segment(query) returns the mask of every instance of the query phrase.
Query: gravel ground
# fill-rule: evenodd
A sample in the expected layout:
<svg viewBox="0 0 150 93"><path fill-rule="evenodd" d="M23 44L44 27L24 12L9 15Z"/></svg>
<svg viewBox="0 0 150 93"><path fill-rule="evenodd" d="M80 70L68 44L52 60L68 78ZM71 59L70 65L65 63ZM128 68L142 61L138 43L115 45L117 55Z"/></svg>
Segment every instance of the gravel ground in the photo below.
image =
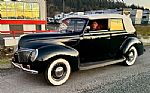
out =
<svg viewBox="0 0 150 93"><path fill-rule="evenodd" d="M60 86L54 86L48 85L44 79L42 74L37 75L33 75L25 73L18 69L12 69L0 70L0 93L149 93L150 91L150 56L149 58L150 52L150 46L146 46L146 51L143 56L140 56L137 60L134 66L125 66L118 64L108 66L100 68L88 70L86 71L80 71L72 73L69 79L64 85Z"/></svg>

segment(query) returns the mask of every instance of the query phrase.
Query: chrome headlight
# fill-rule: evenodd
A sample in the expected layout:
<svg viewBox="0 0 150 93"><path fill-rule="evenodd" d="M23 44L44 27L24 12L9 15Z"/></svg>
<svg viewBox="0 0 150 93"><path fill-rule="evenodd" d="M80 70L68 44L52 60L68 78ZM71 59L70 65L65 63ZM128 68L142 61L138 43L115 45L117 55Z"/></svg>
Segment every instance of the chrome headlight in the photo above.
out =
<svg viewBox="0 0 150 93"><path fill-rule="evenodd" d="M33 61L31 62L35 61L36 57L37 59L38 53L38 49L33 49L31 53L30 54L30 61Z"/></svg>

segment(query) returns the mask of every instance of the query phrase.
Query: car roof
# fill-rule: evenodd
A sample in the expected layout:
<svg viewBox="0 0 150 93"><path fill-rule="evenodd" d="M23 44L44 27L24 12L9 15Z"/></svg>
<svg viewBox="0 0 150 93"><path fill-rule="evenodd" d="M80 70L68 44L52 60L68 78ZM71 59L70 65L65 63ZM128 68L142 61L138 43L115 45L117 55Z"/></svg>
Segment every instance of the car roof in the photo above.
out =
<svg viewBox="0 0 150 93"><path fill-rule="evenodd" d="M124 26L126 31L129 33L134 33L136 31L133 25L131 20L128 16L119 14L88 14L90 15L86 15L74 16L66 17L69 18L85 18L91 20L102 19L106 19L115 18L113 19L117 18L115 19L119 18L123 19Z"/></svg>

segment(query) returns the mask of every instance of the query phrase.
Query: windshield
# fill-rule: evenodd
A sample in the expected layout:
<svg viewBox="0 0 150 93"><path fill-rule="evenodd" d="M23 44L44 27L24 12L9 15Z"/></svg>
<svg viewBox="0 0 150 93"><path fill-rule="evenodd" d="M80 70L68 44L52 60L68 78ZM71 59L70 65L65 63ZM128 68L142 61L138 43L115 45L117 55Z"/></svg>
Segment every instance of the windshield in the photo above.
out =
<svg viewBox="0 0 150 93"><path fill-rule="evenodd" d="M62 32L66 32L64 33L70 32L74 33L75 32L81 32L83 30L86 23L86 19L81 19L77 18L79 19L68 19L62 20L62 22L59 27L59 31Z"/></svg>

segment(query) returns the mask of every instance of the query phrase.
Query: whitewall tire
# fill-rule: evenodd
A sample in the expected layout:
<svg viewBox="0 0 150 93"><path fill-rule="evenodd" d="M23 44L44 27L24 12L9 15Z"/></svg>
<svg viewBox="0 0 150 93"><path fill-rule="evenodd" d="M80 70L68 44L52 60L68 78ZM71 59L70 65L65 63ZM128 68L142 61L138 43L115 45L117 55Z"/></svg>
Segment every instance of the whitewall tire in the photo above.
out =
<svg viewBox="0 0 150 93"><path fill-rule="evenodd" d="M59 59L58 59L52 62L48 67L45 73L45 77L49 84L50 83L53 85L61 85L67 81L69 77L71 72L71 68L69 62L66 60L61 58Z"/></svg>
<svg viewBox="0 0 150 93"><path fill-rule="evenodd" d="M133 45L128 51L125 56L126 60L125 61L125 65L126 65L130 66L134 64L136 60L138 55L137 50Z"/></svg>

